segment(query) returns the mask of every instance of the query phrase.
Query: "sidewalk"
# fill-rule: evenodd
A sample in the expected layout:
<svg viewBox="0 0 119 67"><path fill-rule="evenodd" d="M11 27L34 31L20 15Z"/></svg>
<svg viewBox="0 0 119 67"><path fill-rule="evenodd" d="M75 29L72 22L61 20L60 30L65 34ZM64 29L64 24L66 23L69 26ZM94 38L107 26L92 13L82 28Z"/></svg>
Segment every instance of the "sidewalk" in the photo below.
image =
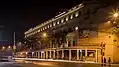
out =
<svg viewBox="0 0 119 67"><path fill-rule="evenodd" d="M43 59L31 58L16 58L14 59L25 60L26 62L31 61L31 62L35 61L33 62L38 61L44 61L48 62L46 61L57 62L68 62L72 63L85 64L93 64L102 65L100 64L95 62L89 61L74 61L64 60L60 60L48 59ZM119 67L119 64L112 64L110 65L117 66ZM108 65L107 63L106 65Z"/></svg>

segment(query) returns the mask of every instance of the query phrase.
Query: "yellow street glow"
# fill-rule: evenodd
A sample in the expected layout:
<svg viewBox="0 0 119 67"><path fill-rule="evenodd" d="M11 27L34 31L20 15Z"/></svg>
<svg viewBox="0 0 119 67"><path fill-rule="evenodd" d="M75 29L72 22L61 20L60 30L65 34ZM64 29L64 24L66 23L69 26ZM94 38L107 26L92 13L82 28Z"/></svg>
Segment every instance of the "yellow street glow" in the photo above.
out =
<svg viewBox="0 0 119 67"><path fill-rule="evenodd" d="M43 33L43 37L46 37L48 35L45 33Z"/></svg>
<svg viewBox="0 0 119 67"><path fill-rule="evenodd" d="M119 15L118 13L114 13L113 16L113 17L117 18Z"/></svg>

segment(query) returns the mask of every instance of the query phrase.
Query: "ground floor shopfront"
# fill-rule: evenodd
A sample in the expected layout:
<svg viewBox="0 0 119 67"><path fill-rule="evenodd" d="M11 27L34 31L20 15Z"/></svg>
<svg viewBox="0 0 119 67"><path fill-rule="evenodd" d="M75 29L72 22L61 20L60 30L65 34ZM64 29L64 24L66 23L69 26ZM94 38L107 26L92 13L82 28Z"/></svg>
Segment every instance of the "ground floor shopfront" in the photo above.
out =
<svg viewBox="0 0 119 67"><path fill-rule="evenodd" d="M42 59L53 59L56 60L54 59L64 60L79 61L87 61L100 62L101 54L100 55L101 51L100 49L75 49L71 48L69 49L47 49L40 51L34 52L32 55L32 57Z"/></svg>

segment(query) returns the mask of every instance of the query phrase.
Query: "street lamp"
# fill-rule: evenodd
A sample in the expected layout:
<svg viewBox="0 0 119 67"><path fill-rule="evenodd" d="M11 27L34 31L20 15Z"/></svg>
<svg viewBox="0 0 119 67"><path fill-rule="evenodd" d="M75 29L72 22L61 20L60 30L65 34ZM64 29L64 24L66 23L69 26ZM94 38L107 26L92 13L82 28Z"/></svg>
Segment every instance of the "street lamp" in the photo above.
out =
<svg viewBox="0 0 119 67"><path fill-rule="evenodd" d="M5 47L2 47L2 49L5 49Z"/></svg>
<svg viewBox="0 0 119 67"><path fill-rule="evenodd" d="M8 46L8 48L11 48L11 46Z"/></svg>
<svg viewBox="0 0 119 67"><path fill-rule="evenodd" d="M43 33L43 37L47 37L47 34L45 33Z"/></svg>
<svg viewBox="0 0 119 67"><path fill-rule="evenodd" d="M118 13L114 13L113 16L115 18L117 18L119 15Z"/></svg>

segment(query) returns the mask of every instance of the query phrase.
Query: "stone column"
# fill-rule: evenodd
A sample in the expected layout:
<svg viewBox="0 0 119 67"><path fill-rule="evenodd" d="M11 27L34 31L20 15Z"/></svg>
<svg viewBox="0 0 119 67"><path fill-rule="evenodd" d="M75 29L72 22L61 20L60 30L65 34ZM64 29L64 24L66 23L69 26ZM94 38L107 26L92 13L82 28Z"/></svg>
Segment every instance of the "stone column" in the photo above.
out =
<svg viewBox="0 0 119 67"><path fill-rule="evenodd" d="M46 51L46 59L48 59L48 51Z"/></svg>
<svg viewBox="0 0 119 67"><path fill-rule="evenodd" d="M82 50L80 50L81 54L80 55L82 61L83 59Z"/></svg>
<svg viewBox="0 0 119 67"><path fill-rule="evenodd" d="M50 49L50 60L51 58L51 54L52 54Z"/></svg>
<svg viewBox="0 0 119 67"><path fill-rule="evenodd" d="M55 51L54 49L53 57L55 60Z"/></svg>
<svg viewBox="0 0 119 67"><path fill-rule="evenodd" d="M87 48L85 51L85 62L87 59Z"/></svg>
<svg viewBox="0 0 119 67"><path fill-rule="evenodd" d="M43 59L42 53L43 54L41 51L41 59Z"/></svg>
<svg viewBox="0 0 119 67"><path fill-rule="evenodd" d="M40 55L38 50L38 58L40 58Z"/></svg>
<svg viewBox="0 0 119 67"><path fill-rule="evenodd" d="M85 51L85 57L87 57L87 48Z"/></svg>
<svg viewBox="0 0 119 67"><path fill-rule="evenodd" d="M36 58L38 58L38 52L36 52Z"/></svg>
<svg viewBox="0 0 119 67"><path fill-rule="evenodd" d="M98 50L96 48L96 55L95 53L96 57L95 55L96 61L97 64L98 60Z"/></svg>
<svg viewBox="0 0 119 67"><path fill-rule="evenodd" d="M79 50L77 48L77 60L79 60Z"/></svg>
<svg viewBox="0 0 119 67"><path fill-rule="evenodd" d="M69 50L69 60L71 60L71 50Z"/></svg>

